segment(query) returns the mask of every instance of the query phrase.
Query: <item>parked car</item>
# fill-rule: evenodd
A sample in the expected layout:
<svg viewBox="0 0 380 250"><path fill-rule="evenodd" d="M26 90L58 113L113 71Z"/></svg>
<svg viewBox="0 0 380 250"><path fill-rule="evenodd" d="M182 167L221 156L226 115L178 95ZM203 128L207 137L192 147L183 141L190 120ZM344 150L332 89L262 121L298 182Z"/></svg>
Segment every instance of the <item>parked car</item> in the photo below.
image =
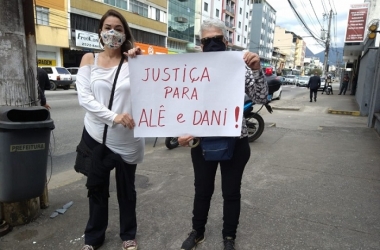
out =
<svg viewBox="0 0 380 250"><path fill-rule="evenodd" d="M54 67L56 66L48 67L44 66L40 68L44 69L47 73L50 81L51 89L51 90L55 90L60 87L66 90L69 89L73 81L72 82L72 77L70 73L66 68L62 67Z"/></svg>
<svg viewBox="0 0 380 250"><path fill-rule="evenodd" d="M293 85L296 84L296 75L286 75L285 78L284 83L287 84Z"/></svg>
<svg viewBox="0 0 380 250"><path fill-rule="evenodd" d="M79 69L79 67L68 67L70 68L66 68L70 73L72 77L74 88L76 90L77 90L76 85L76 76Z"/></svg>
<svg viewBox="0 0 380 250"><path fill-rule="evenodd" d="M275 79L282 83L283 85L283 77L281 76L277 76L277 74L272 72L270 75L267 75L266 73L265 77L267 81L268 82ZM271 99L272 100L278 99L279 101L281 98L282 90L282 86L280 86L280 87L277 91L273 92Z"/></svg>
<svg viewBox="0 0 380 250"><path fill-rule="evenodd" d="M297 86L302 87L307 87L310 77L311 76L303 76L299 77L298 81Z"/></svg>

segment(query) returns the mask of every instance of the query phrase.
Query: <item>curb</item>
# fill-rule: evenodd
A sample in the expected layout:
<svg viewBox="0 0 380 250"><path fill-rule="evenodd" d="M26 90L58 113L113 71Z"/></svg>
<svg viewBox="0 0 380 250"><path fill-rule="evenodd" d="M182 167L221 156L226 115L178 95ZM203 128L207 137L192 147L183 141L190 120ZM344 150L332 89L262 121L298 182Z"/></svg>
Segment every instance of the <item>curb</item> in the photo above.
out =
<svg viewBox="0 0 380 250"><path fill-rule="evenodd" d="M272 106L272 109L275 110L287 110L294 111L298 111L301 109L298 107L280 107Z"/></svg>
<svg viewBox="0 0 380 250"><path fill-rule="evenodd" d="M329 108L328 111L328 113L333 114L349 115L356 116L360 116L360 111L348 111L336 110Z"/></svg>

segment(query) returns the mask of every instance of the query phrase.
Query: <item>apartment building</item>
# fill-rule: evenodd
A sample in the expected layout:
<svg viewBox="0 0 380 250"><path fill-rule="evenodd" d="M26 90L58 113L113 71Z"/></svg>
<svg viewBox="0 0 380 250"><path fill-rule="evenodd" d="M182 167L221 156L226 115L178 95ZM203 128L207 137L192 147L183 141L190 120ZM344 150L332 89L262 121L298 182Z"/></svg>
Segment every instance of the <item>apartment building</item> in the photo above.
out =
<svg viewBox="0 0 380 250"><path fill-rule="evenodd" d="M272 53L274 47L279 47L281 52L282 50L281 46L274 44L274 38L276 19L276 10L268 3L264 0L253 0L253 4L251 14L249 15L251 18L250 24L249 41L249 51L257 53L260 56L263 67L270 65L272 60Z"/></svg>
<svg viewBox="0 0 380 250"><path fill-rule="evenodd" d="M63 66L62 48L69 48L68 19L68 10L69 6L67 0L57 0L53 1L45 0L35 0L35 25L37 49L37 58L39 66Z"/></svg>
<svg viewBox="0 0 380 250"><path fill-rule="evenodd" d="M300 37L296 35L293 35L293 37L296 41L295 57L295 61L294 64L296 69L303 70L304 61L306 50L306 42Z"/></svg>
<svg viewBox="0 0 380 250"><path fill-rule="evenodd" d="M293 35L292 33L287 31L283 28L276 26L275 28L273 45L279 49L279 51L286 55L285 63L284 67L287 68L291 68L291 69L295 68L295 58L296 44L296 40L294 40Z"/></svg>
<svg viewBox="0 0 380 250"><path fill-rule="evenodd" d="M197 1L196 5L195 16L195 40L196 46L200 46L200 41L199 32L201 23L205 20L215 18L219 19L225 22L227 28L228 44L228 50L240 50L247 49L248 44L249 24L249 15L252 5L250 0L204 0L200 1Z"/></svg>

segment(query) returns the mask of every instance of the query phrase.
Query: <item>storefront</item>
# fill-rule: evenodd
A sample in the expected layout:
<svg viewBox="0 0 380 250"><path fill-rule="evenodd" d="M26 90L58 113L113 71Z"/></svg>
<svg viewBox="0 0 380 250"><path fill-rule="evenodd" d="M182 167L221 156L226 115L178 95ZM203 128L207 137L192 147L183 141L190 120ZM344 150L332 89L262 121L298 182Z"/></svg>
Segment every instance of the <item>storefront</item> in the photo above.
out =
<svg viewBox="0 0 380 250"><path fill-rule="evenodd" d="M70 49L63 49L63 55L64 67L79 67L82 57L85 53L92 52L100 52L103 50L100 46L99 37L97 33L79 30L75 30L72 34L70 42Z"/></svg>
<svg viewBox="0 0 380 250"><path fill-rule="evenodd" d="M41 45L37 45L37 62L39 67L44 66L62 66L61 59L62 59L60 51L60 48L56 47Z"/></svg>
<svg viewBox="0 0 380 250"><path fill-rule="evenodd" d="M82 56L86 53L91 52L99 52L103 51L100 45L99 37L97 33L79 30L75 30L75 36L72 36L70 42L70 49L64 49L63 52L64 63L64 67L79 67L81 60ZM135 45L140 47L144 55L164 54L168 54L168 49L163 47L145 44L136 42Z"/></svg>
<svg viewBox="0 0 380 250"><path fill-rule="evenodd" d="M164 54L168 54L168 49L163 47L151 45L146 44L137 42L136 41L135 45L140 47L144 55Z"/></svg>

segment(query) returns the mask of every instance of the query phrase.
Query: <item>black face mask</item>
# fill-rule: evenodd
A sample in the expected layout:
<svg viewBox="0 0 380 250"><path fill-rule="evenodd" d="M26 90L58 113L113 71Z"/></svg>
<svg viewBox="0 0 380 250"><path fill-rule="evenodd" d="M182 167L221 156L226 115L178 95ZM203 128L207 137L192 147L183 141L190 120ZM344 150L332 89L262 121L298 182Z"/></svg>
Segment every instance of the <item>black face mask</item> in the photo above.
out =
<svg viewBox="0 0 380 250"><path fill-rule="evenodd" d="M225 51L226 49L226 45L222 40L216 39L211 39L207 44L203 46L203 52L208 52L221 51Z"/></svg>

